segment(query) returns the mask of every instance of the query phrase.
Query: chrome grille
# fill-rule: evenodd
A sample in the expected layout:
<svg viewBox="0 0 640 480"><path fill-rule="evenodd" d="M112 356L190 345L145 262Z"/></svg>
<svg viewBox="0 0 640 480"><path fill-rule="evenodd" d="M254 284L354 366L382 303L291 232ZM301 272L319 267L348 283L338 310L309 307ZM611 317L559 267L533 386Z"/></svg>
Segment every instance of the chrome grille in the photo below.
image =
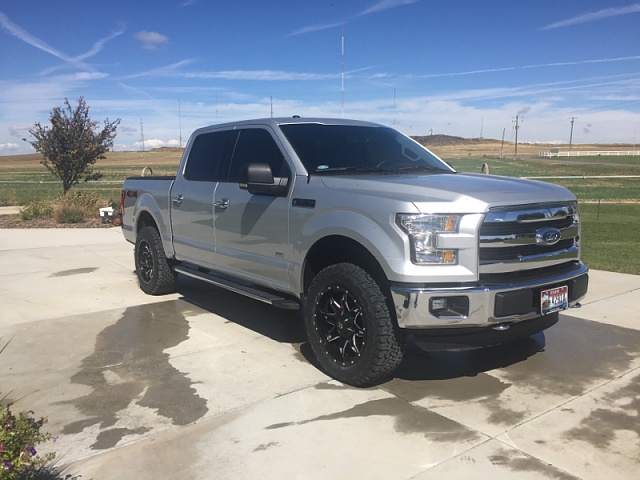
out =
<svg viewBox="0 0 640 480"><path fill-rule="evenodd" d="M575 202L507 207L491 209L485 217L479 233L479 260L480 274L507 273L559 265L577 260L579 256L580 227L578 210Z"/></svg>

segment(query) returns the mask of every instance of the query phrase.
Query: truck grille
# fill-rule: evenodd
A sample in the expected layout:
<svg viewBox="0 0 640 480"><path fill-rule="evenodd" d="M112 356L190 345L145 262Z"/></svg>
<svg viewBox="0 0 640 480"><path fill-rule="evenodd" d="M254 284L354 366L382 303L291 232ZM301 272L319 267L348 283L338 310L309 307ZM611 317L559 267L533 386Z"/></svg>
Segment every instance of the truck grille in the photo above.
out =
<svg viewBox="0 0 640 480"><path fill-rule="evenodd" d="M496 275L539 269L562 268L568 263L575 263L579 258L580 229L578 208L575 202L558 203L496 208L489 211L480 227L479 240L479 265L481 278L492 277L494 280Z"/></svg>

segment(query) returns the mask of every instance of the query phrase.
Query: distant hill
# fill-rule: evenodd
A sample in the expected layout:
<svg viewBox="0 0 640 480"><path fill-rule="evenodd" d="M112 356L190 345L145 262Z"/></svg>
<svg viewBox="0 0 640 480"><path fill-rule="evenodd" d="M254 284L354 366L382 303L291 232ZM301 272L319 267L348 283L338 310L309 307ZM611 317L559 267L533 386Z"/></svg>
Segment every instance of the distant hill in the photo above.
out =
<svg viewBox="0 0 640 480"><path fill-rule="evenodd" d="M429 146L445 146L468 145L484 144L488 143L499 142L498 140L479 138L466 139L461 137L439 134L423 136L412 136L412 138L422 145Z"/></svg>

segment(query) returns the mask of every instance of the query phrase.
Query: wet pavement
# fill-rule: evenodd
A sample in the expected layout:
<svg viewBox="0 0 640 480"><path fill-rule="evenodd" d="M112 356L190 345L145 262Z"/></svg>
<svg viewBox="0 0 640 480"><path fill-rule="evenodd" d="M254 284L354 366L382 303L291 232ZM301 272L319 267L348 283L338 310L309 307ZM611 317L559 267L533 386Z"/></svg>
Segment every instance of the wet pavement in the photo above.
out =
<svg viewBox="0 0 640 480"><path fill-rule="evenodd" d="M640 296L640 276L591 271L590 291L581 308L562 314L559 323L543 333L510 345L464 352L425 353L412 345L394 379L375 388L357 389L334 382L315 368L299 316L181 277L177 294L151 298L140 291L133 271L132 246L124 241L119 228L102 229L0 230L0 295L4 307L0 324L0 345L10 342L0 357L0 391L18 407L49 418L46 430L59 437L42 450L55 450L63 473L90 479L365 478L369 479L514 478L636 479L640 470Z"/></svg>

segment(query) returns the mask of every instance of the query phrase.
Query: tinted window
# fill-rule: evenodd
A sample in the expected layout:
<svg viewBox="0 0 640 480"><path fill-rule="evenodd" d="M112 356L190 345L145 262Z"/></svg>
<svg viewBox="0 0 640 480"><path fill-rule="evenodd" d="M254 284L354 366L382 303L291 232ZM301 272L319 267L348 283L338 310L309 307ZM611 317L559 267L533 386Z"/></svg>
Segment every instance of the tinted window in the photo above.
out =
<svg viewBox="0 0 640 480"><path fill-rule="evenodd" d="M410 171L415 168L423 168L447 174L452 171L442 161L418 144L394 129L383 127L341 125L307 124L298 124L280 125L282 130L309 173L318 173L354 169L352 170L391 172Z"/></svg>
<svg viewBox="0 0 640 480"><path fill-rule="evenodd" d="M245 165L252 163L265 163L269 164L274 177L288 177L289 173L288 167L281 151L268 131L263 129L254 128L241 130L236 145L230 167L228 178L229 182L240 182L240 173Z"/></svg>
<svg viewBox="0 0 640 480"><path fill-rule="evenodd" d="M222 180L222 169L230 143L231 137L235 135L235 132L229 130L227 131L204 133L198 136L194 141L189 154L184 175L188 180L197 181L212 181L214 182Z"/></svg>

